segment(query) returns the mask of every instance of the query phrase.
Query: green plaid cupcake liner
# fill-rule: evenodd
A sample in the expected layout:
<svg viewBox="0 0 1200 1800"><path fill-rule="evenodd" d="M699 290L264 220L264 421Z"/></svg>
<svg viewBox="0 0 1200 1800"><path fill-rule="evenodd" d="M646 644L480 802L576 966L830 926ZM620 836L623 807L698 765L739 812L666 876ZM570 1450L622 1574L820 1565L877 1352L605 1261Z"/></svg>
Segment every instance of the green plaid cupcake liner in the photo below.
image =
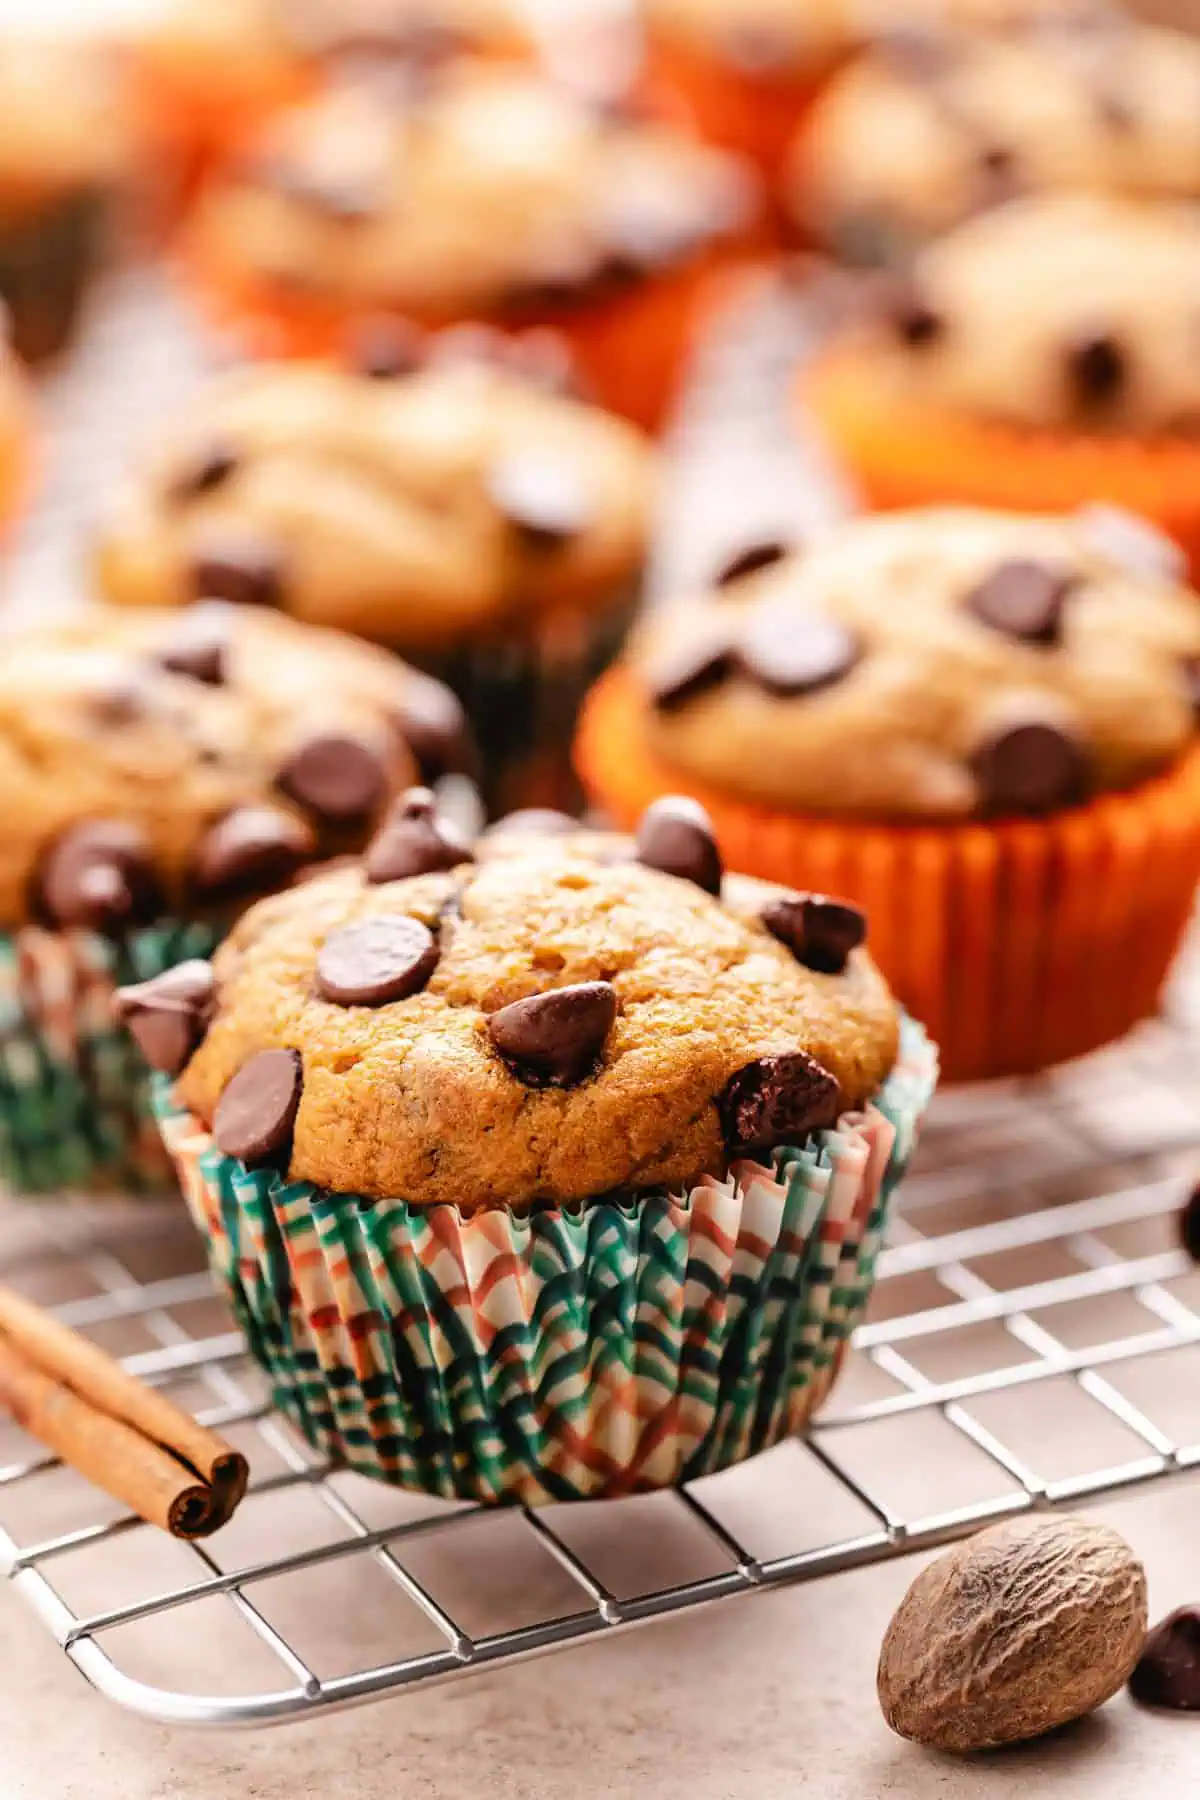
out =
<svg viewBox="0 0 1200 1800"><path fill-rule="evenodd" d="M164 1077L155 1080L155 1106L189 1206L208 1242L212 1267L283 1412L330 1462L444 1499L538 1503L621 1495L668 1486L727 1467L798 1431L827 1393L870 1293L891 1194L907 1165L937 1078L937 1053L917 1024L905 1020L898 1063L872 1105L798 1147L775 1151L768 1164L740 1162L724 1181L707 1177L686 1195L659 1194L518 1214L337 1195L225 1158Z"/></svg>
<svg viewBox="0 0 1200 1800"><path fill-rule="evenodd" d="M0 1177L18 1198L66 1192L169 1192L175 1188L174 1174L154 1123L149 1091L149 1072L131 1037L113 1019L113 997L116 987L150 978L189 958L210 956L221 936L212 925L169 923L143 928L118 941L82 931L49 931L33 925L0 936Z"/></svg>

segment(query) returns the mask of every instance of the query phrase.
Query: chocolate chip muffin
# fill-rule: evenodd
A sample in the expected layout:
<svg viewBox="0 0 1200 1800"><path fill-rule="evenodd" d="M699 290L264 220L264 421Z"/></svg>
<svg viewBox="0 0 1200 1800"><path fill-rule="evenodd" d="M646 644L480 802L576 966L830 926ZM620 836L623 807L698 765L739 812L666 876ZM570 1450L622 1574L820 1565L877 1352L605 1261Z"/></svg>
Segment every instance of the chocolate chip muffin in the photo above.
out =
<svg viewBox="0 0 1200 1800"><path fill-rule="evenodd" d="M485 787L490 804L572 800L567 751L578 701L620 642L639 590L654 509L655 457L635 427L543 385L563 372L553 341L475 331L422 342L379 323L362 335L357 369L287 363L240 369L202 397L164 445L125 486L99 536L98 577L109 599L131 605L177 605L212 596L251 602L387 642L456 688L477 729Z"/></svg>
<svg viewBox="0 0 1200 1800"><path fill-rule="evenodd" d="M147 1125L144 1068L113 1028L110 1011L113 984L156 973L190 951L208 951L247 901L290 880L304 865L361 847L390 796L417 776L460 755L462 715L450 692L378 650L271 615L211 603L188 614L101 612L8 638L0 673L0 775L9 804L0 867L0 1165L17 1190L162 1185L165 1169Z"/></svg>
<svg viewBox="0 0 1200 1800"><path fill-rule="evenodd" d="M598 400L642 423L658 423L673 392L706 276L721 251L745 226L750 206L746 183L737 166L667 126L595 104L533 70L463 61L445 67L398 95L393 82L350 80L281 118L252 144L201 203L190 237L187 264L213 317L235 327L256 350L317 355L339 350L362 317L383 311L431 326L483 319L508 327L551 324L568 338Z"/></svg>
<svg viewBox="0 0 1200 1800"><path fill-rule="evenodd" d="M1025 192L1066 189L1183 199L1200 196L1200 46L1180 35L1113 17L1106 26L1083 30L1058 18L991 35L952 30L888 40L843 73L826 89L788 163L793 218L821 242L852 261L891 261L960 220Z"/></svg>
<svg viewBox="0 0 1200 1800"><path fill-rule="evenodd" d="M478 860L449 834L426 790L398 800L360 865L336 869L249 911L214 959L135 990L124 1002L145 1049L177 1083L159 1094L165 1131L222 1279L285 1407L319 1447L373 1474L447 1494L536 1499L631 1491L716 1466L793 1430L827 1386L850 1318L832 1318L789 1233L789 1212L811 1254L822 1243L849 1280L854 1313L865 1295L886 1194L906 1155L934 1073L928 1044L898 1011L863 947L865 921L851 906L724 876L708 820L687 801L653 807L634 842L593 834L533 835L528 821ZM634 1375L617 1320L637 1317L659 1349ZM248 1246L263 1226L284 1260L265 1286ZM689 1371L719 1310L723 1324L702 1345L711 1375L691 1389ZM181 981L189 987L187 1043L176 1032ZM356 1284L329 1281L337 1266L355 1268ZM798 1221L823 1190L822 1218ZM524 1373L542 1370L533 1407ZM726 1305L745 1320L726 1334ZM686 1297L703 1260L709 1275Z"/></svg>
<svg viewBox="0 0 1200 1800"><path fill-rule="evenodd" d="M601 686L585 715L578 760L591 796L624 822L655 792L683 786L711 810L727 860L756 874L847 894L870 911L877 954L900 994L942 1042L948 1074L965 1077L1037 1068L1115 1037L1151 1011L1188 914L1200 863L1200 760L1195 747L1196 670L1200 667L1200 607L1181 581L1181 557L1150 526L1108 507L1062 519L944 509L853 521L803 550L735 578L709 598L648 616L618 674ZM1132 969L1120 946L1136 939L1139 949ZM1095 911L1096 881L1105 884L1105 912Z"/></svg>

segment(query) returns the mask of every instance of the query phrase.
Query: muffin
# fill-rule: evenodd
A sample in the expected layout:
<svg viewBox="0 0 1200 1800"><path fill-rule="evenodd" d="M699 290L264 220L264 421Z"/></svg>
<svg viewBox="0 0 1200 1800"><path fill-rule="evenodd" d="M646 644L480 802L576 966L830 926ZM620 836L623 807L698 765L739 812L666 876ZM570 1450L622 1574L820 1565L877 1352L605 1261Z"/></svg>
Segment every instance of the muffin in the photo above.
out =
<svg viewBox="0 0 1200 1800"><path fill-rule="evenodd" d="M838 76L818 103L789 160L787 180L793 216L805 233L850 262L898 261L930 238L977 212L1026 192L1067 188L1188 200L1200 196L1200 45L1175 33L1116 19L1106 28L1083 31L1054 24L992 34L952 32L886 42Z"/></svg>
<svg viewBox="0 0 1200 1800"><path fill-rule="evenodd" d="M822 901L723 876L711 830L688 803L655 807L636 839L533 835L519 822L475 861L447 842L427 794L401 799L359 865L343 867L250 910L210 964L181 1070L176 1045L161 1060L158 1115L216 1272L282 1409L326 1458L446 1498L535 1502L620 1495L674 1483L728 1465L798 1430L827 1392L867 1294L891 1191L905 1164L937 1071L929 1040L899 1012L864 948ZM146 1002L174 1019L170 976Z"/></svg>
<svg viewBox="0 0 1200 1800"><path fill-rule="evenodd" d="M401 98L379 81L351 81L284 115L209 189L197 212L185 251L185 265L209 317L261 354L337 354L362 318L383 312L430 327L479 319L509 328L551 325L568 340L595 399L647 426L659 424L676 388L708 281L747 221L748 193L739 166L666 127L596 105L527 69L459 61Z"/></svg>
<svg viewBox="0 0 1200 1800"><path fill-rule="evenodd" d="M0 1175L16 1192L164 1188L170 1172L149 1118L145 1066L111 1016L114 989L209 954L239 909L316 860L362 848L387 800L417 777L420 752L437 761L436 709L441 708L442 758L451 754L459 711L450 693L376 649L266 613L213 604L189 614L101 612L8 637L0 667L0 783L8 803L0 857Z"/></svg>
<svg viewBox="0 0 1200 1800"><path fill-rule="evenodd" d="M24 360L38 362L57 354L72 337L89 279L101 258L114 201L131 169L131 133L124 94L102 46L71 37L0 32L0 112L5 124L0 139L0 295L9 311L11 341Z"/></svg>
<svg viewBox="0 0 1200 1800"><path fill-rule="evenodd" d="M19 513L33 483L31 465L36 459L33 445L36 434L27 383L12 352L4 342L4 314L0 303L0 538L7 534Z"/></svg>
<svg viewBox="0 0 1200 1800"><path fill-rule="evenodd" d="M387 643L455 688L469 714L480 746L480 782L493 811L521 804L569 804L576 796L568 756L576 713L587 687L620 646L638 594L653 514L655 458L636 427L538 383L560 373L554 340L484 334L434 341L426 350L385 327L365 334L357 368L284 363L236 370L190 409L172 438L127 485L99 536L99 582L111 600L130 605L182 605L200 596L249 600Z"/></svg>
<svg viewBox="0 0 1200 1800"><path fill-rule="evenodd" d="M600 684L583 716L577 761L592 799L625 824L657 793L683 789L709 810L729 867L843 897L870 911L873 951L900 998L938 1041L947 1078L971 1079L1033 1071L1102 1046L1151 1014L1189 913L1200 866L1200 765L1194 709L1200 694L1200 606L1181 582L1178 552L1148 525L1099 506L1062 519L947 508L856 520L697 601L647 616L623 666Z"/></svg>
<svg viewBox="0 0 1200 1800"><path fill-rule="evenodd" d="M1019 509L1061 511L1091 500L1109 501L1150 519L1200 559L1200 394L1189 295L1200 283L1200 214L1190 207L1091 194L1050 194L1025 198L969 221L921 253L867 322L834 332L823 353L800 376L801 397L870 505L883 509L943 500Z"/></svg>

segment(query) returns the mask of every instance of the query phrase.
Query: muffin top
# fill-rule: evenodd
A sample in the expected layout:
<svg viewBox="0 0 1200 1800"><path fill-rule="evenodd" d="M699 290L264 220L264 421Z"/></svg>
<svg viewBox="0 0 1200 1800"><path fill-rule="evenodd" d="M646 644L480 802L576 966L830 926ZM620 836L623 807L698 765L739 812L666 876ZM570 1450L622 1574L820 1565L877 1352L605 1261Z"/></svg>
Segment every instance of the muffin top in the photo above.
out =
<svg viewBox="0 0 1200 1800"><path fill-rule="evenodd" d="M116 932L169 912L184 917L223 913L286 880L314 858L361 846L389 797L412 782L419 767L453 762L462 738L461 712L448 690L372 647L256 610L209 605L187 615L101 611L6 638L0 665L0 786L6 797L6 822L0 849L0 924L9 929L27 921Z"/></svg>
<svg viewBox="0 0 1200 1800"><path fill-rule="evenodd" d="M126 173L131 153L130 125L116 70L103 45L67 35L0 33L0 113L5 123L0 135L0 209L7 213L37 206L49 199L86 190L107 190Z"/></svg>
<svg viewBox="0 0 1200 1800"><path fill-rule="evenodd" d="M1037 28L993 34L950 32L883 45L835 78L797 144L790 171L793 210L845 256L870 261L899 255L940 229L1024 191L1075 188L1187 198L1200 194L1200 42L1118 19L1106 29Z"/></svg>
<svg viewBox="0 0 1200 1800"><path fill-rule="evenodd" d="M859 347L870 359L872 378L897 398L1014 425L1089 433L1187 434L1200 427L1200 363L1195 354L1196 317L1191 297L1200 291L1200 213L1192 206L1082 193L1058 193L1022 198L964 223L920 253L871 321Z"/></svg>
<svg viewBox="0 0 1200 1800"><path fill-rule="evenodd" d="M1047 813L1140 780L1182 753L1195 732L1194 705L1200 693L1200 606L1181 581L1179 552L1143 522L1109 508L1093 508L1068 519L949 509L885 515L848 522L807 548L729 583L710 598L647 616L630 651L630 669L645 699L645 731L652 747L680 777L770 805L814 813L940 818Z"/></svg>
<svg viewBox="0 0 1200 1800"><path fill-rule="evenodd" d="M193 230L197 257L261 288L353 310L383 304L430 322L483 313L544 312L688 261L746 221L748 194L740 166L664 125L641 122L604 109L526 68L459 61L400 86L386 79L346 82L275 120L200 205Z"/></svg>
<svg viewBox="0 0 1200 1800"><path fill-rule="evenodd" d="M733 1158L800 1141L874 1095L897 1056L898 1011L862 945L864 918L851 907L723 875L706 815L688 802L661 802L647 814L637 839L508 836L501 852L481 859L447 841L427 791L399 800L360 866L343 866L250 910L208 966L197 963L125 994L122 1009L152 1064L180 1077L180 1093L226 1153L341 1193L466 1206L570 1202L617 1191L685 1188L705 1175L724 1176ZM191 995L180 1027L180 985Z"/></svg>
<svg viewBox="0 0 1200 1800"><path fill-rule="evenodd" d="M537 355L556 349L543 333L506 343L492 335L477 347L473 332L462 349L493 348L510 363L450 359L458 334L445 337L422 367L414 368L409 340L383 328L363 336L361 371L297 363L235 370L185 415L175 433L119 498L99 540L99 576L110 599L131 604L180 604L198 597L255 600L305 618L421 649L443 646L544 609L603 605L629 584L644 561L653 510L654 460L649 444L633 426L536 384Z"/></svg>

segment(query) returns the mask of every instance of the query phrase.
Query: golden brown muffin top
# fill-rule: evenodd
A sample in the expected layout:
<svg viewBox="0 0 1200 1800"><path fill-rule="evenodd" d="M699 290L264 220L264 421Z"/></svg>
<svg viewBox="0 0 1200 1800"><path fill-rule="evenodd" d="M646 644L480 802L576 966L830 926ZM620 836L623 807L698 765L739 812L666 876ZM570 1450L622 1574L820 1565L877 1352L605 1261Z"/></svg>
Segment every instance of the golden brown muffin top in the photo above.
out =
<svg viewBox="0 0 1200 1800"><path fill-rule="evenodd" d="M516 367L471 360L411 367L408 340L383 327L363 337L363 371L295 363L233 371L195 405L119 497L101 533L97 564L107 597L132 605L179 605L201 596L256 599L312 621L421 650L451 645L543 610L603 606L640 574L654 507L655 459L647 440L630 424L523 378ZM539 333L522 340L484 342L512 364L556 348ZM453 336L435 347L443 355L456 347Z"/></svg>
<svg viewBox="0 0 1200 1800"><path fill-rule="evenodd" d="M1178 34L1116 20L1107 30L1037 29L988 35L961 32L908 40L865 57L834 79L796 145L790 172L793 210L845 256L871 261L898 256L938 231L1021 192L1068 188L1187 198L1200 194L1200 44Z"/></svg>
<svg viewBox="0 0 1200 1800"><path fill-rule="evenodd" d="M1190 296L1200 290L1200 215L1194 207L1085 193L1056 193L1019 199L964 223L923 250L865 330L857 349L868 358L873 376L889 398L1014 425L1079 433L1190 434L1200 426L1200 365L1195 354L1195 318Z"/></svg>
<svg viewBox="0 0 1200 1800"><path fill-rule="evenodd" d="M336 852L361 847L389 798L412 781L419 768L454 762L462 732L461 712L449 691L378 649L257 610L211 604L190 613L102 611L5 638L0 663L0 788L7 804L0 850L0 923L9 929L29 920L117 932L166 913L187 917L219 914L291 878L302 865Z"/></svg>
<svg viewBox="0 0 1200 1800"><path fill-rule="evenodd" d="M654 750L682 775L753 801L805 812L892 818L1046 813L1143 779L1179 755L1193 740L1200 679L1200 605L1182 580L1179 552L1144 523L1112 509L1094 508L1070 518L1030 517L960 509L926 510L857 520L701 600L647 615L630 650L630 666L645 696L645 732Z"/></svg>
<svg viewBox="0 0 1200 1800"><path fill-rule="evenodd" d="M60 196L111 189L128 171L132 147L129 119L115 64L103 44L70 36L0 30L0 201L0 216L34 207Z"/></svg>
<svg viewBox="0 0 1200 1800"><path fill-rule="evenodd" d="M667 126L626 118L593 105L528 68L462 62L440 68L401 92L389 81L350 81L283 115L267 128L241 163L213 185L194 222L197 253L256 281L352 309L383 305L433 323L468 315L550 310L688 260L746 221L748 194L740 166Z"/></svg>
<svg viewBox="0 0 1200 1800"><path fill-rule="evenodd" d="M636 840L512 840L501 855L452 867L427 793L402 799L360 867L343 867L252 909L213 960L127 995L124 1012L153 1064L181 1075L180 1092L227 1153L339 1192L464 1205L562 1203L620 1191L686 1188L704 1175L724 1175L735 1157L802 1140L873 1096L897 1056L898 1010L861 943L865 924L854 908L733 878L723 880L709 824L689 802L658 803ZM187 1030L179 1029L179 982L191 992Z"/></svg>

